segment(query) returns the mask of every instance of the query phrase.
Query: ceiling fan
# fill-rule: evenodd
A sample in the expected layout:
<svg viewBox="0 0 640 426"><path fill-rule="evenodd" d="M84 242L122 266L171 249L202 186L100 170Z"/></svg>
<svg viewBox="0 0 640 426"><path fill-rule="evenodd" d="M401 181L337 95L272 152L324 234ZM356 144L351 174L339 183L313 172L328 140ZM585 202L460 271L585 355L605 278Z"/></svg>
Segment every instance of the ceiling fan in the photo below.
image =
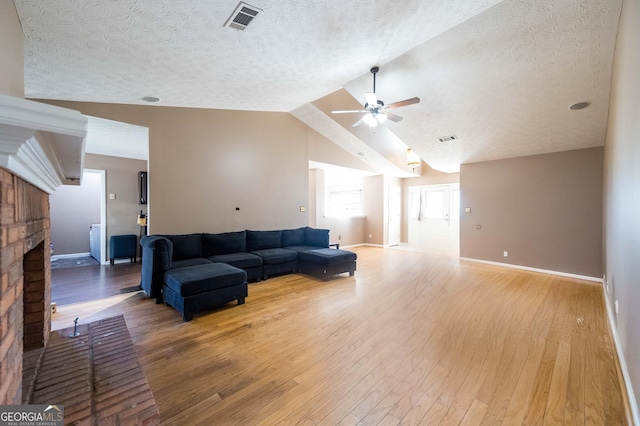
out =
<svg viewBox="0 0 640 426"><path fill-rule="evenodd" d="M376 73L380 70L377 66L370 69L373 76L373 92L365 92L366 102L363 110L345 110L331 111L335 114L350 113L365 113L352 127L360 126L363 122L367 124L372 128L383 123L388 119L395 122L401 121L402 117L387 111L388 110L419 103L420 99L415 97L385 105L384 102L378 99L375 92L376 84Z"/></svg>

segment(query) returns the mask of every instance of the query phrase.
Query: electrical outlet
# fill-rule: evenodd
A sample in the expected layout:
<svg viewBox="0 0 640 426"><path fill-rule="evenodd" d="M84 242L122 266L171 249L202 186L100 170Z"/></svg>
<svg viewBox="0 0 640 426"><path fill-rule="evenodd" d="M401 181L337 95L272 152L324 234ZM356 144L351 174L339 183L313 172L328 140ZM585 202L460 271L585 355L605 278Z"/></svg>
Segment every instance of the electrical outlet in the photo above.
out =
<svg viewBox="0 0 640 426"><path fill-rule="evenodd" d="M303 206L300 206L299 211L301 212L305 212L306 210L307 209Z"/></svg>
<svg viewBox="0 0 640 426"><path fill-rule="evenodd" d="M341 240L341 235L339 235L338 238L338 240Z"/></svg>
<svg viewBox="0 0 640 426"><path fill-rule="evenodd" d="M504 251L503 254L503 255L505 258L508 257L508 251Z"/></svg>
<svg viewBox="0 0 640 426"><path fill-rule="evenodd" d="M372 237L372 234L369 234L369 239L373 238Z"/></svg>
<svg viewBox="0 0 640 426"><path fill-rule="evenodd" d="M616 316L618 313L619 315L619 305L618 300L616 300L614 302L614 306Z"/></svg>
<svg viewBox="0 0 640 426"><path fill-rule="evenodd" d="M116 194L111 193L110 195L109 193L109 199L111 200L115 200L116 198Z"/></svg>

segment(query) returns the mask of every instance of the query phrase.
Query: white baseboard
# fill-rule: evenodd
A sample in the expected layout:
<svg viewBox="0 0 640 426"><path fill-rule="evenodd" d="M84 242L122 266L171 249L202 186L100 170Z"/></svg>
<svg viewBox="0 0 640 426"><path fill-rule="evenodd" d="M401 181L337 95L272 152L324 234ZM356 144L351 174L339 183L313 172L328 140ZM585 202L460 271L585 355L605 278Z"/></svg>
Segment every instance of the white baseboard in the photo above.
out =
<svg viewBox="0 0 640 426"><path fill-rule="evenodd" d="M345 246L341 245L340 247L341 249L345 249L359 247L365 246L368 244L362 243L357 243L359 244L343 245Z"/></svg>
<svg viewBox="0 0 640 426"><path fill-rule="evenodd" d="M618 358L624 381L625 388L629 402L634 425L640 425L640 414L631 382L627 366L622 347L615 323L615 318L611 306L607 297L606 290L603 283L602 293L604 302L606 309L608 322L611 334Z"/></svg>
<svg viewBox="0 0 640 426"><path fill-rule="evenodd" d="M542 273L584 280L602 283L603 281L601 277L594 277L575 274L557 271L547 270L505 263L496 262L477 259L472 258L460 257L461 260L465 260L475 262L516 269Z"/></svg>
<svg viewBox="0 0 640 426"><path fill-rule="evenodd" d="M90 256L90 252L85 252L87 253L76 253L68 254L52 255L51 258L52 261L59 259L69 258L78 257Z"/></svg>

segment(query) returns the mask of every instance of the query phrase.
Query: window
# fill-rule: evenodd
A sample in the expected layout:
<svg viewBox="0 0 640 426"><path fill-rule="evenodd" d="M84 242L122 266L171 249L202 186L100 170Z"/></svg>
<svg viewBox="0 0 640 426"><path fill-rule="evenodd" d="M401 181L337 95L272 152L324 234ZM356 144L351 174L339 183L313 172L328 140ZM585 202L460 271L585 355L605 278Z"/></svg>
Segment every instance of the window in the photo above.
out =
<svg viewBox="0 0 640 426"><path fill-rule="evenodd" d="M359 171L335 166L330 168L326 168L324 172L325 194L325 215L330 216L351 216L363 214L363 173Z"/></svg>
<svg viewBox="0 0 640 426"><path fill-rule="evenodd" d="M445 214L444 209L444 191L426 191L426 198L424 214L426 219L443 219Z"/></svg>
<svg viewBox="0 0 640 426"><path fill-rule="evenodd" d="M352 185L340 185L327 188L327 195L326 199L327 203L326 208L326 213L331 216L349 216L362 214L362 190L361 186L350 184Z"/></svg>

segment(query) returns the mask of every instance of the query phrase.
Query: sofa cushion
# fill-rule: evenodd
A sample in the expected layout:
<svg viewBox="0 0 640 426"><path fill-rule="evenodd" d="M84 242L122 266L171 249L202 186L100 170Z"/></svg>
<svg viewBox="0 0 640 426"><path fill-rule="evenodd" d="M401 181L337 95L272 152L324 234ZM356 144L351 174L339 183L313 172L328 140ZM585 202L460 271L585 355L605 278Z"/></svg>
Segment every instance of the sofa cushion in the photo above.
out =
<svg viewBox="0 0 640 426"><path fill-rule="evenodd" d="M206 233L202 235L203 251L204 257L208 258L212 256L243 252L247 252L246 241L246 235L245 231L241 231L237 232L231 232L215 234Z"/></svg>
<svg viewBox="0 0 640 426"><path fill-rule="evenodd" d="M173 247L173 255L172 260L180 260L194 258L203 257L202 246L202 235L198 233L199 234L171 235L160 235L172 241Z"/></svg>
<svg viewBox="0 0 640 426"><path fill-rule="evenodd" d="M311 246L316 246L325 248L329 248L329 230L325 229L318 229L309 227L305 227L305 238L304 245Z"/></svg>
<svg viewBox="0 0 640 426"><path fill-rule="evenodd" d="M234 253L218 255L210 257L207 259L213 262L225 263L242 269L254 267L258 267L262 265L262 258L257 255L251 253L243 252L238 253Z"/></svg>
<svg viewBox="0 0 640 426"><path fill-rule="evenodd" d="M330 265L347 262L351 262L357 259L356 253L350 251L326 248L324 249L320 249L303 252L300 253L300 259L304 261L322 265Z"/></svg>
<svg viewBox="0 0 640 426"><path fill-rule="evenodd" d="M252 251L267 249L278 248L282 248L281 236L283 232L279 230L275 231L255 231L247 230L246 233L247 251L254 252Z"/></svg>
<svg viewBox="0 0 640 426"><path fill-rule="evenodd" d="M277 264L284 263L297 260L298 254L296 251L280 248L273 248L269 249L264 249L260 250L252 251L252 253L261 257L263 261L263 264Z"/></svg>
<svg viewBox="0 0 640 426"><path fill-rule="evenodd" d="M201 265L173 269L165 273L164 278L165 285L181 296L186 297L226 287L235 286L246 282L246 272L241 269L222 263L210 263Z"/></svg>
<svg viewBox="0 0 640 426"><path fill-rule="evenodd" d="M290 250L293 250L299 253L314 250L316 250L323 247L316 246L299 245L295 246L291 246L283 247Z"/></svg>
<svg viewBox="0 0 640 426"><path fill-rule="evenodd" d="M282 247L297 246L304 245L305 237L305 228L297 228L299 229L282 230Z"/></svg>
<svg viewBox="0 0 640 426"><path fill-rule="evenodd" d="M211 261L203 258L197 257L199 258L184 259L182 260L172 261L171 265L171 269L173 269L192 266L205 264L209 264L214 263Z"/></svg>

